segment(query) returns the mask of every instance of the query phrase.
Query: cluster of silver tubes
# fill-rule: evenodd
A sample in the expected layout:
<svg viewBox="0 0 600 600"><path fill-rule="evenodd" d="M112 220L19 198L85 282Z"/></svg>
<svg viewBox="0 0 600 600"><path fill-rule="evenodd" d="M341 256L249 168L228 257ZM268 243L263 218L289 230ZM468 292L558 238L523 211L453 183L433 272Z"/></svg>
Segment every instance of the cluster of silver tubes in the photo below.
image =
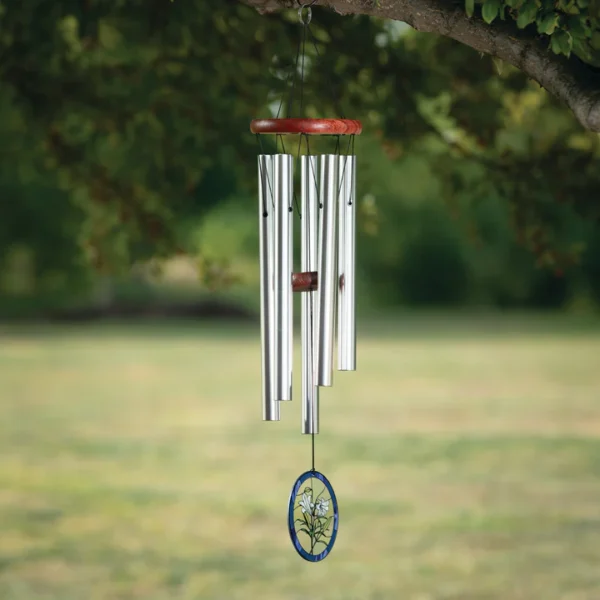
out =
<svg viewBox="0 0 600 600"><path fill-rule="evenodd" d="M349 155L301 156L301 200L300 204L301 244L301 275L313 275L317 284L301 292L302 395L302 434L315 434L319 432L319 387L332 385L333 377L335 327L337 314L337 366L340 371L356 371L355 266L355 175L356 157ZM259 155L259 212L263 420L280 421L280 402L292 400L293 321L293 158L290 154Z"/></svg>

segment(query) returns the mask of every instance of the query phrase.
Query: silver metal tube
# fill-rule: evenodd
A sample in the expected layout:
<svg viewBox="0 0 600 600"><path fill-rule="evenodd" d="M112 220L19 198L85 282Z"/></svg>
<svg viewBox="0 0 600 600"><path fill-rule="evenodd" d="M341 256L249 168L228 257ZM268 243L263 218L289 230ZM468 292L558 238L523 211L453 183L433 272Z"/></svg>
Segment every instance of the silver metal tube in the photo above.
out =
<svg viewBox="0 0 600 600"><path fill-rule="evenodd" d="M339 222L338 247L338 371L356 371L356 324L355 301L355 174L356 156L339 156Z"/></svg>
<svg viewBox="0 0 600 600"><path fill-rule="evenodd" d="M283 401L292 400L293 316L292 275L293 270L292 255L293 232L292 225L292 214L291 210L293 194L293 170L292 155L284 154L278 154L273 156L275 219L274 278L274 321L275 325L274 346L275 372L275 395L277 400Z"/></svg>
<svg viewBox="0 0 600 600"><path fill-rule="evenodd" d="M261 346L263 421L280 421L280 406L275 397L274 360L273 352L274 332L274 321L273 302L274 298L273 277L274 220L273 201L272 155L259 155L258 160L259 190L259 246L261 313Z"/></svg>
<svg viewBox="0 0 600 600"><path fill-rule="evenodd" d="M293 156L289 155L289 193L288 216L288 227L289 231L288 244L288 252L289 260L287 291L289 300L288 323L288 379L289 399L292 400L293 366L293 309L294 305L293 282L293 276L294 268L293 259L294 255L293 250L293 196L294 192L293 171Z"/></svg>
<svg viewBox="0 0 600 600"><path fill-rule="evenodd" d="M319 434L319 390L315 382L316 318L317 291L301 293L302 365L302 434ZM318 203L318 158L314 156L301 156L301 272L312 272L317 271L318 265L317 244Z"/></svg>
<svg viewBox="0 0 600 600"><path fill-rule="evenodd" d="M345 356L347 352L347 347L345 343L346 337L344 333L346 324L346 305L344 301L344 297L345 249L345 234L346 214L345 209L346 183L346 178L347 156L343 155L338 157L338 242L337 256L338 268L337 305L337 338L338 370L341 370L341 365L345 363Z"/></svg>
<svg viewBox="0 0 600 600"><path fill-rule="evenodd" d="M336 214L338 190L338 155L322 155L321 159L320 178L320 199L322 206L320 213L319 251L318 324L317 357L316 373L318 386L332 386L334 336L335 306L337 288L336 263Z"/></svg>

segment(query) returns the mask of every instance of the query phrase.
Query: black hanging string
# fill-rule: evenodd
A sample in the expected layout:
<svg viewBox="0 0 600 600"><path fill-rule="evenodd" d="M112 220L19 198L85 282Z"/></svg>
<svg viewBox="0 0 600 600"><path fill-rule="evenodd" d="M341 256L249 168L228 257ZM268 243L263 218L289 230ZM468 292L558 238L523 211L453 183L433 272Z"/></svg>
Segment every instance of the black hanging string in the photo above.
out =
<svg viewBox="0 0 600 600"><path fill-rule="evenodd" d="M340 104L336 95L333 85L333 81L331 78L327 78L329 86L334 109L339 112L341 120L345 118L343 112L341 111ZM314 34L309 24L305 26L310 36L311 36L311 40L319 61L322 61L322 58L318 48L316 36Z"/></svg>
<svg viewBox="0 0 600 600"><path fill-rule="evenodd" d="M355 134L351 135L351 152L352 156L355 156ZM351 206L353 202L352 194L351 193L349 200L348 205Z"/></svg>
<svg viewBox="0 0 600 600"><path fill-rule="evenodd" d="M304 138L306 142L307 161L308 163L307 167L310 168L314 175L314 171L313 162L310 155L309 138L308 134L301 133L298 146L298 160L300 160L302 140ZM315 443L314 422L315 416L313 410L312 416L311 449L311 471L315 473ZM313 292L305 292L310 294L309 299L309 316L310 322L312 325L314 319L313 302ZM314 340L312 335L310 335L310 341L311 351L310 355L314 357ZM309 228L307 244L309 248L311 247L310 232ZM298 215L301 220L303 217L298 207ZM317 185L317 194L319 194L319 189ZM315 178L315 185L316 183L316 176Z"/></svg>
<svg viewBox="0 0 600 600"><path fill-rule="evenodd" d="M263 150L262 140L259 133L257 133L256 136L259 147L260 153L263 154L264 154L264 148Z"/></svg>
<svg viewBox="0 0 600 600"><path fill-rule="evenodd" d="M308 135L306 135L306 141L308 160L312 174L317 194L318 210L323 208L320 195L320 188L317 180L313 162L311 159L311 155ZM312 464L311 468L312 472L315 472L315 444L314 421L315 416L313 411L312 416L313 420L313 424L311 436L311 448ZM314 323L313 298L312 292L310 292L310 320L311 324ZM314 359L314 340L312 335L310 336L311 350L311 355Z"/></svg>
<svg viewBox="0 0 600 600"><path fill-rule="evenodd" d="M351 147L352 142L353 144L354 135L350 135L348 142L348 145L345 157L343 170L341 175L340 180L338 191L338 198L339 198L344 181L346 169L346 166L348 161L348 157ZM349 205L353 204L352 203L351 198L350 196ZM339 146L339 136L338 138L338 148Z"/></svg>
<svg viewBox="0 0 600 600"><path fill-rule="evenodd" d="M292 86L290 90L287 109L287 117L289 118L292 114L294 95L296 84L299 63L301 52L304 53L303 46L303 37L299 37L298 46L297 50L296 57L293 69L293 73ZM305 27L302 29L306 29L306 25Z"/></svg>
<svg viewBox="0 0 600 600"><path fill-rule="evenodd" d="M314 430L311 435L312 447L312 466L311 468L312 472L315 472L315 437ZM312 307L311 309L311 318L312 316ZM314 414L313 416L313 423L314 421ZM312 305L312 300L311 303Z"/></svg>
<svg viewBox="0 0 600 600"><path fill-rule="evenodd" d="M310 161L311 169L316 189L317 189L317 196L319 207L319 209L322 209L323 207L320 196L320 188L316 177L316 173L312 161ZM310 157L311 154L309 144L309 138L307 135L306 139L307 147L307 153Z"/></svg>
<svg viewBox="0 0 600 600"><path fill-rule="evenodd" d="M294 190L293 197L293 203L295 204L298 216L301 220L302 217L299 206L296 192ZM294 207L290 206L289 209L290 212L292 212Z"/></svg>
<svg viewBox="0 0 600 600"><path fill-rule="evenodd" d="M278 146L280 141L281 143L282 149L282 153L286 154L285 147L283 137L281 134L276 134L276 153L278 150Z"/></svg>
<svg viewBox="0 0 600 600"><path fill-rule="evenodd" d="M296 191L294 189L293 198L294 202L296 206L297 213L299 218L302 219L302 216L298 202ZM301 152L301 148L302 140L304 136L304 134L300 134L297 152L297 158L298 162L300 160Z"/></svg>
<svg viewBox="0 0 600 600"><path fill-rule="evenodd" d="M303 110L304 88L304 71L306 48L306 44L307 32L308 24L304 24L303 28L302 43L302 52L301 75L300 102L300 117L302 117Z"/></svg>
<svg viewBox="0 0 600 600"><path fill-rule="evenodd" d="M262 161L259 160L259 166L261 182L261 187L266 179L268 188L269 195L271 199L271 201L273 212L275 211L274 196L272 188L270 179L267 174L264 173L263 168ZM265 199L265 195L263 192L263 217L268 217L267 204L267 200ZM260 154L264 155L264 151L260 134L256 134L256 136L259 147Z"/></svg>
<svg viewBox="0 0 600 600"><path fill-rule="evenodd" d="M315 172L312 158L310 153L309 138L308 134L300 134L299 154L300 156L301 142L302 138L304 137L306 141L307 162L308 162L307 168L309 168L312 172L317 192L317 198L319 207L321 207L320 199L319 197L320 191L317 185ZM314 431L315 421L315 415L314 410L311 413L312 418L311 447L311 471L315 473L315 435ZM309 299L309 313L310 323L314 325L313 292L306 292L310 294ZM310 355L313 359L313 373L314 371L314 340L311 327L310 344L311 350ZM310 249L311 246L310 233L310 229L309 227L307 244Z"/></svg>
<svg viewBox="0 0 600 600"><path fill-rule="evenodd" d="M285 87L288 88L290 79L293 75L292 90L290 94L289 102L291 102L291 98L293 93L297 71L298 62L300 54L301 48L301 38L299 38L295 61L295 69L289 71L286 80ZM276 117L279 119L285 96L285 93L283 93L280 102ZM289 103L287 109L288 111L287 116L289 117L291 113L291 108Z"/></svg>
<svg viewBox="0 0 600 600"><path fill-rule="evenodd" d="M299 159L301 152L301 148L302 140L305 134L301 133L299 137L299 140L297 154L298 159Z"/></svg>
<svg viewBox="0 0 600 600"><path fill-rule="evenodd" d="M307 31L308 23L306 23L300 14L300 18L303 26L303 32L299 39L298 52L296 57L294 78L288 104L288 117L291 116L294 100L294 95L296 84L296 77L298 73L298 67L300 64L300 110L299 114L300 118L303 116L304 100L304 74ZM289 208L292 212L294 203L300 220L302 217L296 191L294 188L293 195L292 204ZM303 134L300 134L297 156L298 160L300 159L301 147ZM302 10L305 8L310 8L310 6L300 5ZM283 136L282 138L282 148L283 146ZM308 140L307 147L308 149Z"/></svg>

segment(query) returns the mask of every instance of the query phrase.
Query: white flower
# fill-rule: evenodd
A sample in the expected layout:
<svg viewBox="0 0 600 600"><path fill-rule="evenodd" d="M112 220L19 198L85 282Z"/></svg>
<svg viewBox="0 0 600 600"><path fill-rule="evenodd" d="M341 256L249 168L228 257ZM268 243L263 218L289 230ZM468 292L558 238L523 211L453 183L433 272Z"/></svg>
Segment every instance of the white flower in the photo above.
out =
<svg viewBox="0 0 600 600"><path fill-rule="evenodd" d="M300 505L302 509L302 513L306 513L311 514L313 509L314 505L311 501L313 497L309 494L305 493L304 492L301 501L300 499L299 505Z"/></svg>
<svg viewBox="0 0 600 600"><path fill-rule="evenodd" d="M317 516L325 516L327 513L329 509L329 500L326 500L322 498L318 498L316 502L316 507L315 512Z"/></svg>

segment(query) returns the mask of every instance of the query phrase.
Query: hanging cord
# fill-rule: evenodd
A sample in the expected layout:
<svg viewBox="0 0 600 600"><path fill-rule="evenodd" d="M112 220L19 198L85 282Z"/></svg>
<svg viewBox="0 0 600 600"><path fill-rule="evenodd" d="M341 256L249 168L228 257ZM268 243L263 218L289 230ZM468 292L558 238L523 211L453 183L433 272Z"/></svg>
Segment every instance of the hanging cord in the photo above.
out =
<svg viewBox="0 0 600 600"><path fill-rule="evenodd" d="M282 134L277 134L276 137L276 151L277 153L279 141L281 141L282 151L283 154L287 153L286 152L283 136Z"/></svg>
<svg viewBox="0 0 600 600"><path fill-rule="evenodd" d="M311 169L316 184L316 178L314 174L313 162L310 154L309 139L308 134L301 133L300 136L297 155L300 161L301 151L302 139L306 139L306 158L308 163L307 168ZM315 473L315 435L314 431L315 415L313 409L312 413L311 452L311 471ZM313 297L314 291L309 292L309 323L314 324ZM313 374L314 372L314 339L312 333L313 330L311 326L310 345L311 349L310 356L313 357ZM309 227L308 234L307 245L309 250L311 248L310 229ZM303 219L303 216L298 208L299 219ZM317 194L319 194L319 189L316 185ZM321 206L320 201L318 206Z"/></svg>
<svg viewBox="0 0 600 600"><path fill-rule="evenodd" d="M288 100L287 111L287 117L290 118L292 114L294 95L295 90L299 64L300 64L300 55L304 52L303 47L303 38L304 36L299 37L297 51L293 69L292 87L291 87ZM282 99L283 102L283 96ZM279 112L278 115L279 118Z"/></svg>
<svg viewBox="0 0 600 600"><path fill-rule="evenodd" d="M330 90L331 97L333 104L334 110L340 113L340 118L343 119L345 118L343 112L340 107L340 103L335 93L333 82L332 78L327 78ZM313 32L309 23L306 27L309 34L311 38L312 43L318 58L322 63L322 57L319 51L316 37Z"/></svg>
<svg viewBox="0 0 600 600"><path fill-rule="evenodd" d="M317 190L317 196L319 207L319 209L322 209L323 207L320 196L320 187L319 187L317 179L316 174L312 161L310 161L311 169L313 176L315 187ZM310 157L311 154L309 144L309 138L307 134L306 139L307 149L307 153Z"/></svg>
<svg viewBox="0 0 600 600"><path fill-rule="evenodd" d="M298 51L296 56L294 77L289 99L287 117L291 116L294 103L294 94L296 87L296 76L300 70L300 80L299 84L300 92L300 111L299 116L302 117L304 105L304 84L305 62L305 57L307 33L307 29L312 17L312 13L311 6L317 1L314 0L310 5L304 5L298 2L300 7L298 12L300 21L303 27L302 35L299 39ZM294 188L292 202L289 208L290 212L293 211L293 205L295 204L299 218L303 218L302 217L296 192ZM298 145L297 159L300 159L302 139L305 135L301 133ZM282 147L285 149L282 136ZM307 149L308 147L308 139L307 141Z"/></svg>
<svg viewBox="0 0 600 600"><path fill-rule="evenodd" d="M297 72L297 67L300 53L301 49L301 40L299 37L298 43L295 61L294 60L295 67L292 72L292 68L290 66L290 70L287 75L285 82L285 88L287 89L289 85L290 80L293 76L292 86L292 90L295 85L295 80ZM279 119L285 96L285 92L282 94L276 117ZM288 117L289 115L289 104L288 106Z"/></svg>
<svg viewBox="0 0 600 600"><path fill-rule="evenodd" d="M319 195L320 191L316 183L316 177L311 154L310 156L309 137L307 134L301 134L298 149L298 158L300 158L301 144L303 137L306 141L306 150L307 154L306 158L308 163L307 167L312 171L317 191L318 208L316 207L317 212L321 206ZM312 414L311 441L311 471L315 473L315 435L314 431L315 419L314 405ZM314 292L309 292L309 322L314 326L314 311L313 300ZM314 373L314 343L313 328L311 325L310 343L311 350L310 355L313 359L312 363L313 375ZM308 228L308 235L307 244L309 250L312 246L310 236L310 228Z"/></svg>
<svg viewBox="0 0 600 600"><path fill-rule="evenodd" d="M300 21L303 26L303 33L299 40L297 57L296 55L294 76L288 104L288 117L292 115L293 102L295 90L296 79L299 63L299 55L301 54L300 115L302 118L304 83L304 70L306 51L306 41L309 34L312 45L319 61L322 62L323 58L318 47L318 41L311 28L312 14L312 7L316 4L317 0L305 4L298 0L297 1L299 8L298 12ZM332 103L335 111L339 113L341 119L345 119L344 115L341 110L339 100L335 93L332 78L327 78Z"/></svg>
<svg viewBox="0 0 600 600"><path fill-rule="evenodd" d="M299 95L300 97L300 104L299 117L302 118L304 106L304 86L306 55L306 44L308 37L309 29L312 18L312 7L318 0L314 0L306 5L299 0L297 0L299 20L302 26L302 34L299 38L297 51L294 66L294 71L287 106L287 117L291 119L293 112L295 97L297 90L297 78L300 73ZM278 118L280 113L278 112Z"/></svg>
<svg viewBox="0 0 600 600"><path fill-rule="evenodd" d="M306 44L307 33L308 23L310 23L310 17L307 24L302 20L303 24L302 47L301 75L300 98L300 117L302 117L304 100L304 70L305 66ZM308 10L311 15L311 10L309 6Z"/></svg>
<svg viewBox="0 0 600 600"><path fill-rule="evenodd" d="M287 118L292 118L298 75L300 70L300 116L301 118L304 106L304 83L306 48L306 43L309 34L312 45L319 61L323 59L318 47L318 41L311 28L312 14L312 8L318 0L312 0L312 2L304 4L300 0L296 0L298 5L299 20L303 27L303 31L301 36L299 36L295 60L286 78L285 87L289 87L291 77L292 83L288 96L287 107ZM339 113L341 119L345 119L344 115L341 110L339 100L335 93L332 78L327 78L330 93L334 109ZM280 118L281 112L286 94L282 94L277 113L275 118ZM282 139L282 146L285 152Z"/></svg>
<svg viewBox="0 0 600 600"><path fill-rule="evenodd" d="M318 210L322 209L323 207L320 196L320 188L318 183L310 150L309 140L309 136L306 134L306 144L309 167L311 171L317 193L317 198ZM313 409L312 417L313 419L313 424L311 436L311 448L312 464L311 468L312 472L315 472L315 444L314 421L315 417ZM310 292L310 323L314 325L313 294L315 292ZM311 357L313 357L313 374L314 372L314 338L312 334L310 337L311 351ZM308 240L309 246L310 248L310 240Z"/></svg>
<svg viewBox="0 0 600 600"><path fill-rule="evenodd" d="M346 172L346 168L351 147L351 143L353 145L354 135L351 135L348 141L348 146L345 157L343 170L341 175L340 180L337 197L339 198L344 182ZM337 153L339 153L339 136L338 139ZM348 204L351 205L352 203L351 196Z"/></svg>
<svg viewBox="0 0 600 600"><path fill-rule="evenodd" d="M298 1L299 8L298 13L300 22L303 27L303 31L298 40L298 44L296 56L293 67L293 72L292 85L289 94L287 106L287 117L291 118L293 111L297 79L299 71L301 71L300 86L300 113L302 113L303 105L303 95L305 52L307 33L307 28L312 18L312 6L317 0L313 0L312 4L304 5ZM289 75L286 84L289 83ZM281 112L278 111L277 118Z"/></svg>
<svg viewBox="0 0 600 600"><path fill-rule="evenodd" d="M355 134L351 135L351 152L352 156L355 156ZM352 194L351 193L348 203L348 205L351 206L353 202Z"/></svg>
<svg viewBox="0 0 600 600"><path fill-rule="evenodd" d="M274 196L272 188L270 179L267 174L264 173L263 168L262 161L259 161L259 166L261 182L261 187L266 179L268 186L268 195L270 195L273 212L275 211ZM267 204L267 200L264 196L266 195L263 193L263 217L268 217ZM264 149L262 144L262 140L259 134L257 132L256 136L259 147L260 154L264 155Z"/></svg>

